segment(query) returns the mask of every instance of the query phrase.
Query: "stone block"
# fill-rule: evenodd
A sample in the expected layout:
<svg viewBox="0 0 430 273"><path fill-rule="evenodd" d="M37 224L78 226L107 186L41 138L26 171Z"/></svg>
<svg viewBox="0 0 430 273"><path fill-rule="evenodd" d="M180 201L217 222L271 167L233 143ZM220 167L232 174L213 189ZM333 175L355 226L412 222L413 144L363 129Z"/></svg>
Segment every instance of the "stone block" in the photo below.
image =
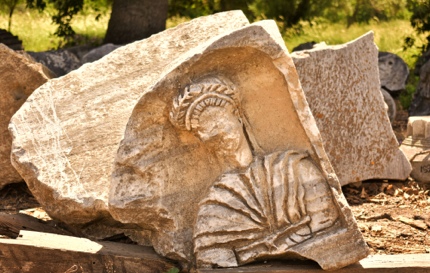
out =
<svg viewBox="0 0 430 273"><path fill-rule="evenodd" d="M370 32L355 40L343 45L321 47L291 54L297 69L302 87L321 134L325 149L341 184L341 185L371 179L384 179L403 180L407 178L411 170L411 166L399 146L389 121L380 88L378 69L378 50L373 41L373 33Z"/></svg>
<svg viewBox="0 0 430 273"><path fill-rule="evenodd" d="M199 44L223 32L241 27L249 23L241 11L232 11L196 19L160 33L142 41L138 41L118 49L99 61L86 64L64 76L53 80L37 89L11 120L10 129L14 139L12 153L13 164L24 179L31 191L50 216L73 225L94 225L100 220L109 219L108 204L108 196L114 160L127 123L134 107L141 96L149 90L172 61Z"/></svg>
<svg viewBox="0 0 430 273"><path fill-rule="evenodd" d="M303 257L315 260L325 269L336 269L355 262L367 255L367 248L340 188L337 178L324 151L319 132L300 85L296 70L274 21L263 21L235 30L228 31L176 59L154 85L148 87L134 109L128 123L115 160L109 202L110 211L114 218L123 223L137 226L151 232L150 239L156 251L162 255L180 262L186 267L234 267L258 260Z"/></svg>
<svg viewBox="0 0 430 273"><path fill-rule="evenodd" d="M0 189L8 184L16 182L21 182L22 178L12 165L10 158L12 142L12 138L8 131L8 126L10 119L32 93L36 89L47 81L50 77L42 65L28 59L2 44L0 44L0 134Z"/></svg>
<svg viewBox="0 0 430 273"><path fill-rule="evenodd" d="M378 52L378 64L379 70L380 84L381 88L383 88L393 96L396 97L406 88L406 82L409 74L409 70L407 65L404 60L395 54L388 52Z"/></svg>
<svg viewBox="0 0 430 273"><path fill-rule="evenodd" d="M407 137L403 141L400 148L405 154L408 159L411 163L413 169L411 173L411 177L420 182L430 182L430 116L414 116L408 118L407 133Z"/></svg>

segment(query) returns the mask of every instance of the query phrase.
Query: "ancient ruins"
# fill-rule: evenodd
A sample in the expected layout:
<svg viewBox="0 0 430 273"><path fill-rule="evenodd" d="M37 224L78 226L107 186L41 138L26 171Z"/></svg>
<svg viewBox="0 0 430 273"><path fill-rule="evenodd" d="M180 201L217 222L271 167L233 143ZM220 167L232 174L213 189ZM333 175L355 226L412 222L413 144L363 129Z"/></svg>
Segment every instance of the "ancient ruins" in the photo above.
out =
<svg viewBox="0 0 430 273"><path fill-rule="evenodd" d="M135 259L150 259L149 266L166 271L174 264L186 271L242 266L256 262L272 260L309 259L315 261L325 270L335 270L355 263L366 257L369 251L342 191L341 185L374 178L405 180L412 170L409 160L400 149L392 129L380 87L378 68L378 52L371 32L342 46L322 46L290 54L274 20L266 20L250 24L241 11L230 11L192 20L145 39L121 47L109 46L108 55L100 59L96 52L84 65L60 78L48 80L41 67L0 46L0 55L8 54L37 72L36 86L14 89L3 83L13 100L5 103L13 106L2 119L8 121L11 138L3 137L1 166L14 165L17 180L24 179L32 194L50 217L72 228L68 231L95 240L124 236L138 244L125 247L123 260L112 263L136 267ZM108 242L96 243L83 238L78 240L80 251L105 259L122 251L110 251ZM427 141L427 126L410 124L412 142L423 134L421 142ZM30 230L21 232L21 242L36 240L39 235ZM67 233L45 237L71 242ZM149 256L132 252L151 251ZM10 176L0 172L3 179ZM5 70L0 63L0 74ZM47 238L43 246L50 245Z"/></svg>
<svg viewBox="0 0 430 273"><path fill-rule="evenodd" d="M233 11L195 20L146 39L118 49L98 62L87 64L63 77L51 81L37 90L31 98L11 119L10 131L14 138L12 156L12 163L28 185L34 195L51 216L73 225L95 224L99 221L108 221L108 226L113 225L108 208L108 196L114 159L126 125L134 107L141 96L154 84L171 61L198 44L226 31L246 25L248 21L241 11ZM192 33L202 33L199 35L189 35Z"/></svg>
<svg viewBox="0 0 430 273"><path fill-rule="evenodd" d="M325 269L335 269L366 256L366 247L344 200L335 174L323 149L319 133L298 81L298 77L275 23L271 21L265 21L228 32L182 56L138 102L130 118L117 154L113 173L109 205L112 216L122 223L133 224L152 231L151 242L157 252L169 258L200 267L221 266L237 266L265 258L298 255L315 260Z"/></svg>
<svg viewBox="0 0 430 273"><path fill-rule="evenodd" d="M341 185L371 179L387 179L402 180L406 179L411 171L410 163L399 149L398 144L387 115L386 105L381 94L378 71L378 50L373 40L373 33L370 32L344 45L328 46L319 46L314 49L291 53L299 75L300 81L322 137L325 149L341 184Z"/></svg>

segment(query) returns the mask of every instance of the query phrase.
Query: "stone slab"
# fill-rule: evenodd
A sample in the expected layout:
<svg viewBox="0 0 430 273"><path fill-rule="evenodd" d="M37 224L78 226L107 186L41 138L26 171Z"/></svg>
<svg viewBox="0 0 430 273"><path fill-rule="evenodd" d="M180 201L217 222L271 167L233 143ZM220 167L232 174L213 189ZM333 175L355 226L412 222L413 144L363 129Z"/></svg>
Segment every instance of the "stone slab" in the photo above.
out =
<svg viewBox="0 0 430 273"><path fill-rule="evenodd" d="M115 160L109 204L111 214L122 223L136 225L152 233L150 238L156 251L162 255L181 262L184 268L201 267L232 267L263 259L278 258L304 257L315 260L325 269L335 269L355 262L367 255L367 248L344 197L335 174L325 153L315 121L301 89L296 70L274 21L262 21L221 35L178 58L138 102L129 120Z"/></svg>
<svg viewBox="0 0 430 273"><path fill-rule="evenodd" d="M402 180L406 179L411 171L411 167L405 156L400 149L389 120L380 89L378 70L378 50L373 41L373 33L370 32L355 40L343 45L321 47L291 54L297 69L302 87L321 134L325 149L342 186L343 185L369 179L385 179Z"/></svg>
<svg viewBox="0 0 430 273"><path fill-rule="evenodd" d="M343 268L329 272L336 273L378 273L382 272L387 273L426 273L430 271L430 254L398 254L394 255L372 255L356 263ZM238 272L245 273L320 273L325 272L317 264L304 261L298 261L294 262L285 263L275 262L266 262L248 266L242 267L239 269L229 269L228 273L234 273ZM225 269L214 269L212 270L202 269L197 271L199 273L208 273L225 272Z"/></svg>
<svg viewBox="0 0 430 273"><path fill-rule="evenodd" d="M10 119L32 93L37 88L49 80L50 76L44 69L42 65L28 59L2 44L0 44L0 134L0 189L8 184L22 181L22 178L12 165L10 158L12 142L12 138L8 131L8 126Z"/></svg>
<svg viewBox="0 0 430 273"><path fill-rule="evenodd" d="M411 116L408 120L407 131L407 135L401 144L400 148L405 154L408 159L411 163L413 169L410 175L417 181L422 182L430 182L430 116Z"/></svg>
<svg viewBox="0 0 430 273"><path fill-rule="evenodd" d="M15 239L0 239L0 271L11 273L38 273L43 272L66 273L95 273L104 272L127 273L141 273L168 272L177 266L170 261L159 256L149 247L109 242L96 242L83 238L61 235L47 233L21 230L19 238Z"/></svg>
<svg viewBox="0 0 430 273"><path fill-rule="evenodd" d="M90 222L94 225L97 220L109 219L109 215L107 203L113 162L127 122L137 101L156 81L161 73L173 60L194 47L220 33L247 25L248 21L241 11L231 11L193 20L148 38L120 48L96 62L86 64L63 77L52 80L35 91L19 111L12 117L10 131L14 138L12 153L13 164L24 179L33 194L51 217L75 225L83 225Z"/></svg>

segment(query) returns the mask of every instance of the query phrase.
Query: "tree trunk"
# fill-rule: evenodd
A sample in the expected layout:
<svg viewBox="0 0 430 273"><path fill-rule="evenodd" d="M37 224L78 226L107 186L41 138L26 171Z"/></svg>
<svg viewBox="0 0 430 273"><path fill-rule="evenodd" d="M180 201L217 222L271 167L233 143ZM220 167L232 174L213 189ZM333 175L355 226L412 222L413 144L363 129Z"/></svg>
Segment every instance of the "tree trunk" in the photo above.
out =
<svg viewBox="0 0 430 273"><path fill-rule="evenodd" d="M110 19L108 25L108 27L104 42L107 43L120 44L124 44L143 39L164 30L167 17L168 5L168 0L114 0Z"/></svg>

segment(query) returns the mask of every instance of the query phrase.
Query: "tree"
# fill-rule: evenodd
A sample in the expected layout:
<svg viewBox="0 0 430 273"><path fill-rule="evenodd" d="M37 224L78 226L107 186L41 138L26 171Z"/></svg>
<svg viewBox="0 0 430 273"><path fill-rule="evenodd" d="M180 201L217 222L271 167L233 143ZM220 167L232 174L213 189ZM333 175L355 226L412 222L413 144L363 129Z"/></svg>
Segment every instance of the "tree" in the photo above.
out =
<svg viewBox="0 0 430 273"><path fill-rule="evenodd" d="M12 16L17 5L20 0L0 0L0 6L2 9L6 9L6 10L8 13L8 29L9 33L11 31L12 17Z"/></svg>
<svg viewBox="0 0 430 273"><path fill-rule="evenodd" d="M407 6L408 10L412 12L412 15L410 19L411 25L415 30L419 34L427 34L426 40L428 41L424 44L422 48L422 52L426 52L429 48L430 40L430 0L407 0ZM415 41L413 37L407 37L405 41L407 47L412 47Z"/></svg>
<svg viewBox="0 0 430 273"><path fill-rule="evenodd" d="M110 19L108 25L108 27L104 42L106 43L123 44L146 38L165 29L168 9L168 0L114 0Z"/></svg>
<svg viewBox="0 0 430 273"><path fill-rule="evenodd" d="M148 37L153 34L164 30L167 17L168 4L168 0L115 0L112 7L112 11L105 40L106 43L123 44ZM52 4L56 12L52 17L53 23L59 26L54 34L65 39L66 44L72 44L75 34L71 26L71 23L74 15L83 10L84 5L93 5L94 8L97 4L109 5L109 0L26 0L28 7L43 10L47 4ZM1 1L17 1L15 0L0 0Z"/></svg>

